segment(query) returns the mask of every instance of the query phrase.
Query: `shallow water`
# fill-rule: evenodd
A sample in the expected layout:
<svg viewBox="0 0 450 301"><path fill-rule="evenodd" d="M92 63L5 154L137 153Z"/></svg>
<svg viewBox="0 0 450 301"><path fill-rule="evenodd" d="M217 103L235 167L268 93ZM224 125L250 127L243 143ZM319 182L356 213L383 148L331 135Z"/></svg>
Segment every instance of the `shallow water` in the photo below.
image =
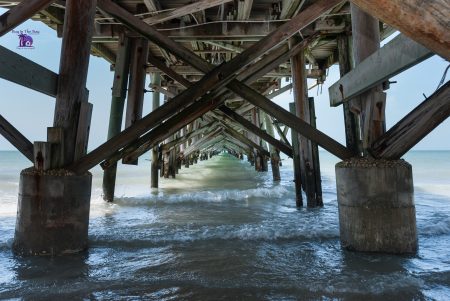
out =
<svg viewBox="0 0 450 301"><path fill-rule="evenodd" d="M11 251L15 220L19 170L28 164L17 152L0 152L0 299L44 300L55 299L80 300L84 299L103 300L121 299L136 300L362 300L450 300L450 152L411 152L406 157L413 165L416 205L420 250L416 256L399 256L353 253L340 249L334 173L335 158L321 151L321 163L325 206L321 209L296 209L292 181L292 161L283 161L282 180L278 185L272 182L270 173L256 173L247 162L223 155L181 170L176 180L161 180L158 192L149 190L149 162L142 160L140 166L122 166L119 171L116 203L108 204L101 200L101 170L94 169L93 192L89 236L90 250L81 255L51 258L21 257L14 256Z"/></svg>

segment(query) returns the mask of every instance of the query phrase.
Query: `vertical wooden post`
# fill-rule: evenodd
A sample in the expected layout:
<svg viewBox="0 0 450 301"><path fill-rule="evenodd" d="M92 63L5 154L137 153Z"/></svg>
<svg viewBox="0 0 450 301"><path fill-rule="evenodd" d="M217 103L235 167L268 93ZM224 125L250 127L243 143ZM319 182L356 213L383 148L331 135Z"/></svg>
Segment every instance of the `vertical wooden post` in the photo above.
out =
<svg viewBox="0 0 450 301"><path fill-rule="evenodd" d="M109 140L120 132L123 118L123 114L126 95L129 71L130 51L130 39L123 34L119 37L117 55L116 59L112 91L110 115L108 133L107 139ZM116 162L104 170L103 181L103 197L104 201L113 202L114 196L117 168L117 162Z"/></svg>
<svg viewBox="0 0 450 301"><path fill-rule="evenodd" d="M301 174L303 187L307 197L307 207L313 207L320 206L320 200L317 199L316 186L316 178L315 174L317 170L316 166L314 166L312 151L312 142L304 136L299 135L300 144L299 149ZM307 92L305 61L305 56L303 52L301 52L291 58L293 84L294 98L296 105L296 115L301 119L310 124L310 110Z"/></svg>
<svg viewBox="0 0 450 301"><path fill-rule="evenodd" d="M386 94L382 92L381 86L377 86L359 96L361 105L362 129L363 147L365 154L371 146L373 142L385 132L385 104ZM353 41L353 53L355 65L357 65L380 48L380 42L379 21L370 15L361 10L351 2L352 29Z"/></svg>
<svg viewBox="0 0 450 301"><path fill-rule="evenodd" d="M63 159L62 166L66 166L74 161L77 133L80 116L80 107L82 102L87 102L86 84L92 38L94 26L94 19L96 8L96 0L68 0L66 3L66 9L61 50L60 66L54 118L54 127L61 127L64 131Z"/></svg>
<svg viewBox="0 0 450 301"><path fill-rule="evenodd" d="M271 156L271 166L273 178L274 181L280 181L281 179L279 166L280 168L280 161L279 152L274 146L270 144L269 147L270 152ZM265 124L266 130L269 135L274 136L274 131L271 118L268 114L265 114Z"/></svg>
<svg viewBox="0 0 450 301"><path fill-rule="evenodd" d="M346 142L346 146L355 153L361 154L362 150L361 148L359 114L356 114L356 112L352 112L351 107L353 104L353 100L348 102L343 103L343 108L345 128ZM351 71L352 67L352 59L349 36L342 34L337 37L338 55L340 75L342 77L347 73Z"/></svg>
<svg viewBox="0 0 450 301"><path fill-rule="evenodd" d="M170 175L171 176L175 179L175 173L173 169L174 165L174 149L163 152L163 162L162 167L163 171L162 173L164 177L165 178L169 178ZM177 95L177 90L176 86L172 85L168 86L168 91L171 92L171 95ZM173 136L168 138L164 141L164 143L168 143L172 141L173 141ZM170 97L166 97L166 101L170 101Z"/></svg>
<svg viewBox="0 0 450 301"><path fill-rule="evenodd" d="M254 156L254 160L255 170L257 171L261 171L262 167L261 157L256 149L253 149ZM252 116L251 114L253 124L259 127L259 117L258 110L256 107L252 109ZM256 135L252 134L252 138L251 140L259 145Z"/></svg>
<svg viewBox="0 0 450 301"><path fill-rule="evenodd" d="M127 128L134 124L138 120L142 118L146 73L147 60L149 47L149 43L147 39L141 38L136 38L132 40L131 60L127 104L125 126ZM125 157L122 162L125 164L137 165L139 160L130 161Z"/></svg>
<svg viewBox="0 0 450 301"><path fill-rule="evenodd" d="M291 135L293 155L294 175L294 180L296 195L296 203L297 207L299 207L303 206L302 189L300 162L299 147L299 143L298 136L297 132L296 132L291 129ZM293 114L297 113L296 112L295 103L290 103L289 105L290 111Z"/></svg>
<svg viewBox="0 0 450 301"><path fill-rule="evenodd" d="M159 177L158 173L159 165L159 160L158 147L154 147L152 150L151 167L151 188L158 188L158 183ZM153 110L156 110L160 105L160 93L156 91L153 91L152 97L153 106ZM161 82L161 78L160 73L153 73L151 78L152 84L152 85L156 85L160 86Z"/></svg>
<svg viewBox="0 0 450 301"><path fill-rule="evenodd" d="M321 181L320 163L319 150L317 143L311 141L312 155L312 160L314 168L315 183L314 187L315 195L317 206L323 206L322 190ZM309 103L310 115L310 125L316 129L316 123L315 106L313 96L308 98Z"/></svg>
<svg viewBox="0 0 450 301"><path fill-rule="evenodd" d="M260 171L267 172L268 170L268 159L265 155L261 154L261 164L262 170ZM260 126L261 130L265 130L265 115L266 115L264 111L259 110L259 112ZM268 150L266 141L258 137L259 142L262 147L266 150Z"/></svg>

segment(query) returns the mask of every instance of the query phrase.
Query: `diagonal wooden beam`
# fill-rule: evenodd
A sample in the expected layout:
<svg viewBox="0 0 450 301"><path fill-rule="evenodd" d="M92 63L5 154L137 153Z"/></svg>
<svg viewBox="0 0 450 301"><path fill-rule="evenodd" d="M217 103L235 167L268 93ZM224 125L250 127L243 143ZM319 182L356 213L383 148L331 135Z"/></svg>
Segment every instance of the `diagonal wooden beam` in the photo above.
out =
<svg viewBox="0 0 450 301"><path fill-rule="evenodd" d="M154 147L160 142L168 137L184 126L192 122L204 114L220 105L223 100L218 98L213 98L212 96L208 95L202 99L196 102L160 125L156 127L138 139L134 142L131 141L126 144L124 149L119 150L115 149L112 151L108 150L106 154L102 153L96 156L87 157L74 165L73 171L78 171L87 170L104 160L105 160L101 165L105 168L118 161L123 157L127 156L130 160L138 157L150 149Z"/></svg>
<svg viewBox="0 0 450 301"><path fill-rule="evenodd" d="M247 86L236 81L228 85L235 93L239 93L244 99L263 110L268 114L276 118L300 134L316 143L334 155L342 159L347 159L355 155L351 151L344 146L333 139L310 125L271 101L262 95Z"/></svg>
<svg viewBox="0 0 450 301"><path fill-rule="evenodd" d="M270 157L270 153L260 145L249 139L242 134L232 128L232 127L221 121L220 122L221 124L224 129L225 133L227 133L234 138L238 140L252 148L256 149L263 154L268 157Z"/></svg>
<svg viewBox="0 0 450 301"><path fill-rule="evenodd" d="M204 132L209 130L217 125L217 122L212 121L202 126L194 131L188 133L174 140L164 144L160 146L162 150L167 151L171 149L172 148L184 143L193 137L204 133Z"/></svg>
<svg viewBox="0 0 450 301"><path fill-rule="evenodd" d="M249 131L257 135L287 155L287 156L292 157L292 148L273 137L266 132L262 130L251 122L240 115L231 109L223 105L219 107L220 112L221 111L232 119L237 122Z"/></svg>
<svg viewBox="0 0 450 301"><path fill-rule="evenodd" d="M377 1L369 0L350 0L355 4L368 13L386 23L397 29L412 39L420 43L449 61L450 59L450 32L449 28L450 2L446 0L425 1L421 0L381 0Z"/></svg>
<svg viewBox="0 0 450 301"><path fill-rule="evenodd" d="M212 129L209 133L204 136L185 149L185 155L187 156L193 152L193 151L197 150L207 141L211 139L215 139L216 138L222 133L223 129L219 127L215 127L217 128Z"/></svg>
<svg viewBox="0 0 450 301"><path fill-rule="evenodd" d="M201 11L205 9L213 7L229 2L234 0L201 0L187 5L185 5L170 11L163 12L154 16L150 17L144 19L145 22L152 25L160 23L185 16L191 14Z"/></svg>
<svg viewBox="0 0 450 301"><path fill-rule="evenodd" d="M14 146L26 157L32 162L34 162L33 144L24 136L11 124L0 114L0 134L3 136Z"/></svg>
<svg viewBox="0 0 450 301"><path fill-rule="evenodd" d="M69 168L77 172L84 172L99 163L102 159L111 155L117 150L122 148L168 117L174 114L179 107L189 104L209 91L225 85L235 78L237 73L257 58L294 34L299 30L311 23L322 13L338 4L341 0L320 0L316 2L289 22L285 23L276 30L226 64L216 67L209 73L211 66L189 50L178 44L157 31L152 27L109 0L97 0L99 8L123 23L128 27L162 47L172 52L181 59L191 64L196 68L208 74L201 80L171 100L125 130L120 134L101 145L96 149L78 161L73 163Z"/></svg>
<svg viewBox="0 0 450 301"><path fill-rule="evenodd" d="M30 18L38 12L44 9L56 0L29 0L27 1L23 1L6 12L0 16L0 37L22 23Z"/></svg>
<svg viewBox="0 0 450 301"><path fill-rule="evenodd" d="M58 74L57 74L34 62L13 52L2 46L0 46L0 78L2 78L31 89L45 94L54 97L56 96L58 78Z"/></svg>
<svg viewBox="0 0 450 301"><path fill-rule="evenodd" d="M372 155L379 158L392 159L398 159L402 156L440 124L450 116L450 80L432 95L424 101L383 135L376 140L373 145L371 151Z"/></svg>

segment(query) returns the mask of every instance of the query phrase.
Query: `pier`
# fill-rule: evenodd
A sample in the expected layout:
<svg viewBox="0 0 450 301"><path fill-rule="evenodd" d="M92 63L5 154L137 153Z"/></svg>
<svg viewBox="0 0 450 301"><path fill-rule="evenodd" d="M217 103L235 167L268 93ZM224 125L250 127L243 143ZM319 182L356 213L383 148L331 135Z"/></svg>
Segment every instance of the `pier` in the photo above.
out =
<svg viewBox="0 0 450 301"><path fill-rule="evenodd" d="M88 171L99 164L103 169L103 199L113 203L118 162L131 165L146 164L142 157L146 153L151 157L149 188L158 188L160 176L176 181L178 171L223 152L248 161L259 173L271 171L274 181L280 181L280 153L293 159L296 206L323 207L319 147L342 159L336 166L336 175L341 245L348 250L400 254L416 252L418 247L413 189L412 166L401 157L450 115L450 83L445 83L390 129L386 129L385 106L391 78L435 54L450 61L449 2L444 0L425 4L417 0L400 1L336 0L287 1L237 0L162 1L60 0L0 1L0 5L10 10L0 16L0 38L30 18L48 24L62 40L60 65L58 74L0 45L0 78L55 98L54 123L47 130L47 141L30 141L8 121L8 116L0 116L0 133L30 161L31 167L21 172L16 228L13 248L16 253L28 255L56 255L76 253L87 249L92 176ZM102 57L111 64L112 91L103 91L111 102L105 143L92 150L87 150L93 106L86 85L90 55ZM329 88L330 106L342 111L345 122L345 146L317 129L314 97L308 95L307 79L314 79L318 85L327 80L327 68L339 64L341 78ZM289 112L271 100L290 89L293 99ZM152 93L152 112L143 116L144 93ZM380 43L396 31L401 32L381 48ZM283 85L284 78L289 78L291 83Z"/></svg>

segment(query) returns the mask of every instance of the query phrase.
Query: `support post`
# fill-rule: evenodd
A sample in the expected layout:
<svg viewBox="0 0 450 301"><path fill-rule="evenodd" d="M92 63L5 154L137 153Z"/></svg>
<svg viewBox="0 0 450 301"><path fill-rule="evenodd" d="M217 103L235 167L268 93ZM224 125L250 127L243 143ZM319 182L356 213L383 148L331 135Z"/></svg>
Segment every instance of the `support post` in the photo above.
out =
<svg viewBox="0 0 450 301"><path fill-rule="evenodd" d="M351 111L352 101L343 103L343 108L345 128L346 145L352 152L361 154L362 151L361 146L359 124L359 115ZM352 59L350 44L350 40L348 36L344 34L342 34L337 37L338 49L338 57L339 63L340 77L343 77L347 73L351 71L352 67L351 63Z"/></svg>
<svg viewBox="0 0 450 301"><path fill-rule="evenodd" d="M413 195L412 165L402 160L371 159L368 153L373 142L385 132L384 116L385 94L381 92L381 87L376 86L359 96L361 107L363 147L365 158L352 158L336 164L336 172L337 194L339 209L340 235L341 243L344 248L355 251L393 253L414 253L417 249L417 239L415 209ZM364 12L351 3L354 60L357 65L379 48L379 21Z"/></svg>
<svg viewBox="0 0 450 301"><path fill-rule="evenodd" d="M300 163L301 174L303 190L305 191L307 198L307 207L314 207L321 206L323 205L321 197L316 189L316 173L318 172L320 178L320 172L318 167L314 165L312 145L312 141L301 135L299 135L299 139L300 143L299 147ZM294 99L296 103L296 115L301 119L310 125L311 121L310 108L307 93L305 62L305 54L302 52L291 58L292 68Z"/></svg>
<svg viewBox="0 0 450 301"><path fill-rule="evenodd" d="M77 142L82 152L87 142L89 104L87 103L86 82L96 6L96 0L67 0L66 7L58 85L54 121L54 128L60 128L60 136L64 138L64 143L60 144L62 160L50 160L50 164L54 162L61 162L61 166L55 166L56 170L46 170L44 165L23 170L21 173L20 182L18 210L13 248L16 253L28 255L60 255L78 252L87 249L89 216L92 176L89 172L77 175L63 168L74 161ZM45 150L52 153L52 143L46 142L49 147ZM38 144L36 150L43 146ZM85 115L79 116L84 111Z"/></svg>
<svg viewBox="0 0 450 301"><path fill-rule="evenodd" d="M126 95L129 71L130 51L130 39L123 34L120 37L118 44L118 50L115 65L115 69L113 82L110 115L108 133L107 139L110 139L120 133L122 124L124 107ZM103 197L104 201L113 202L114 196L117 168L117 162L114 162L113 164L104 170L103 181Z"/></svg>
<svg viewBox="0 0 450 301"><path fill-rule="evenodd" d="M151 167L151 188L158 188L158 184L159 176L158 172L160 161L159 163L159 158L158 147L154 147L152 150ZM153 91L152 95L153 109L154 110L160 106L160 93L156 91ZM161 83L161 78L160 73L153 73L151 76L152 85L160 85Z"/></svg>
<svg viewBox="0 0 450 301"><path fill-rule="evenodd" d="M294 178L294 182L296 195L296 203L297 207L299 207L303 206L302 187L302 183L300 166L299 143L298 136L297 132L296 132L291 129L291 135L293 155ZM295 103L291 103L290 102L289 107L291 113L294 114L296 113Z"/></svg>
<svg viewBox="0 0 450 301"><path fill-rule="evenodd" d="M141 38L137 38L132 40L131 60L129 81L129 85L127 101L125 128L132 126L136 121L142 118L145 85L147 60L149 48L148 40ZM125 157L121 163L133 165L138 165L138 159L130 161Z"/></svg>
<svg viewBox="0 0 450 301"><path fill-rule="evenodd" d="M279 181L281 180L280 173L280 163L279 150L275 148L272 144L269 144L269 148L271 157L270 158L271 162L271 166L273 178L274 181ZM267 114L265 114L265 122L266 130L269 135L273 137L274 136L274 132L271 117Z"/></svg>
<svg viewBox="0 0 450 301"><path fill-rule="evenodd" d="M366 154L373 142L385 132L385 101L386 95L383 93L380 84L362 94L358 97L360 103L362 134L363 150ZM356 66L380 48L380 44L379 21L370 15L361 10L352 3L351 5L353 44L353 55Z"/></svg>

